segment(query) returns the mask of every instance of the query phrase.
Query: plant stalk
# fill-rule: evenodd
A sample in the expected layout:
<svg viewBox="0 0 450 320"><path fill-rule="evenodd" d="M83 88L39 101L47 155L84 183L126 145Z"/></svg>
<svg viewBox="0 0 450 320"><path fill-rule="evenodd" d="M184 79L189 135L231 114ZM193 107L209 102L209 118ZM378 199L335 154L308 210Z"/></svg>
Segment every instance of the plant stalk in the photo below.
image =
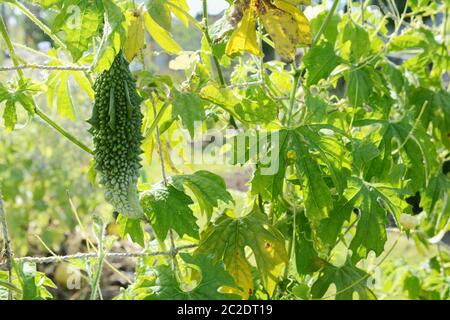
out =
<svg viewBox="0 0 450 320"><path fill-rule="evenodd" d="M5 249L6 262L8 271L8 283L10 287L8 291L8 300L12 300L13 296L12 295L12 291L10 288L13 287L12 282L12 272L13 268L12 259L13 254L11 246L11 243L8 230L7 222L3 206L3 203L1 189L1 184L0 186L0 221L2 226L2 230Z"/></svg>
<svg viewBox="0 0 450 320"><path fill-rule="evenodd" d="M208 0L203 0L203 20L204 24L203 28L203 32L210 47L212 56L215 64L219 79L221 85L225 87L225 82L221 68L220 63L216 56L213 54L212 49L213 45L212 40L209 34L208 16L207 1Z"/></svg>
<svg viewBox="0 0 450 320"><path fill-rule="evenodd" d="M335 12L337 7L340 2L339 0L334 0L334 1L331 8L328 13L324 21L316 35L314 37L312 42L311 47L315 46L321 36L328 26Z"/></svg>

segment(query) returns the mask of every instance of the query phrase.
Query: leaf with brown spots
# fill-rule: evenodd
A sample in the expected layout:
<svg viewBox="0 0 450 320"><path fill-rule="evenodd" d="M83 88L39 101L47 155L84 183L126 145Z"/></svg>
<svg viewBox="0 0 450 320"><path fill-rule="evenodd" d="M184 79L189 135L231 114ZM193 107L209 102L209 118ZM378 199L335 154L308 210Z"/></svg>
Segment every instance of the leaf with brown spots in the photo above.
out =
<svg viewBox="0 0 450 320"><path fill-rule="evenodd" d="M275 49L282 59L288 62L294 61L296 49L299 44L311 44L311 36L309 22L302 12L288 2L280 0L276 0L273 5L267 2L265 8L261 13L261 18L265 28L269 34L275 45Z"/></svg>

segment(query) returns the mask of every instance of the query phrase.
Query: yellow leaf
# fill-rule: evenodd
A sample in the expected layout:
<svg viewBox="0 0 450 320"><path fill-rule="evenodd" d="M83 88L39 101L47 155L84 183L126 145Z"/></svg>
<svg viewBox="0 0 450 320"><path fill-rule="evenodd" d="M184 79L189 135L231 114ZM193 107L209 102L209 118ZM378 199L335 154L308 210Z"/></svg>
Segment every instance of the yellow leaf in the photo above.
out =
<svg viewBox="0 0 450 320"><path fill-rule="evenodd" d="M126 59L130 63L134 58L145 45L144 35L145 33L144 28L143 17L142 12L135 10L127 10L125 14L127 29L127 34L124 45L123 51Z"/></svg>
<svg viewBox="0 0 450 320"><path fill-rule="evenodd" d="M189 22L188 13L190 9L188 4L187 4L186 0L180 0L172 1L168 0L166 5L169 6L170 10L180 21L185 27L189 27Z"/></svg>
<svg viewBox="0 0 450 320"><path fill-rule="evenodd" d="M145 12L145 26L147 30L155 41L160 45L162 49L171 54L175 54L183 50L176 41L172 37L170 33L155 22L148 12Z"/></svg>
<svg viewBox="0 0 450 320"><path fill-rule="evenodd" d="M275 49L282 59L289 62L295 58L296 48L299 41L297 23L293 16L288 13L273 7L267 7L261 18L265 28L274 42Z"/></svg>
<svg viewBox="0 0 450 320"><path fill-rule="evenodd" d="M263 10L259 10L260 15L265 28L274 42L275 49L282 58L287 61L292 61L295 57L297 45L302 44L310 44L312 40L309 22L303 13L293 5L291 3L284 0L274 0L273 4L266 2Z"/></svg>
<svg viewBox="0 0 450 320"><path fill-rule="evenodd" d="M305 15L301 11L291 4L283 0L276 0L272 3L278 8L291 14L297 22L298 26L299 38L301 44L311 44L312 38L310 24L308 20Z"/></svg>
<svg viewBox="0 0 450 320"><path fill-rule="evenodd" d="M226 53L229 57L235 53L243 51L256 55L261 55L261 52L257 44L256 37L256 17L254 11L250 10L246 10L238 28L234 31L227 45L226 49Z"/></svg>
<svg viewBox="0 0 450 320"><path fill-rule="evenodd" d="M238 286L242 289L240 294L244 297L251 293L252 287L251 266L255 262L259 272L261 281L269 296L273 295L276 286L283 273L285 267L288 260L288 255L285 246L285 240L282 234L274 227L268 224L267 216L260 211L256 205L250 213L239 218L232 218L225 212L220 215L214 222L209 225L202 234L201 240L199 246L196 251L196 254L205 253L211 254L215 260L223 260L226 269L233 277ZM249 261L245 254L247 248L251 249L253 253L253 258Z"/></svg>
<svg viewBox="0 0 450 320"><path fill-rule="evenodd" d="M242 296L243 299L248 299L253 292L253 279L251 271L251 267L246 259L242 250L238 247L234 247L229 250L224 258L224 263L226 267L226 271L234 278L235 282L240 289L240 290L233 288L226 288L226 291L230 293L234 293Z"/></svg>

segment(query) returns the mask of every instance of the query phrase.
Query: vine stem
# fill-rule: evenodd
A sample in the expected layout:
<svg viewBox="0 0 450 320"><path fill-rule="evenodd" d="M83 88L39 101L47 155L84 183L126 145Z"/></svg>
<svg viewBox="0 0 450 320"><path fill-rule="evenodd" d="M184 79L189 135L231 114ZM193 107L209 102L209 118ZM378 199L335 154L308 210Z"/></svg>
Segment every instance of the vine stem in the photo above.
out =
<svg viewBox="0 0 450 320"><path fill-rule="evenodd" d="M25 15L35 24L48 36L57 44L64 50L66 51L67 49L66 45L55 35L52 32L49 27L48 27L43 23L26 7L23 4L16 0L15 2L14 0L14 5Z"/></svg>
<svg viewBox="0 0 450 320"><path fill-rule="evenodd" d="M211 49L212 50L213 45L212 40L209 34L208 13L207 0L203 0L203 32L209 45ZM216 67L220 83L223 86L225 86L225 83L222 71L219 60L217 58L212 51L212 56Z"/></svg>
<svg viewBox="0 0 450 320"><path fill-rule="evenodd" d="M61 127L57 124L51 119L42 111L37 107L33 98L34 110L35 114L39 116L43 120L60 133L70 141L79 147L83 150L92 155L93 151L76 138ZM7 47L14 65L15 66L20 66L19 61L12 43L6 28L3 18L0 15L0 34L2 35ZM20 81L24 81L24 75L22 69L18 68L17 67L16 71Z"/></svg>
<svg viewBox="0 0 450 320"><path fill-rule="evenodd" d="M74 136L65 130L48 117L44 112L37 107L35 107L35 113L43 120L60 133L70 141L74 144L78 146L79 148L92 155L94 154L93 150L80 141Z"/></svg>
<svg viewBox="0 0 450 320"><path fill-rule="evenodd" d="M166 173L163 155L162 146L160 136L159 128L157 124L156 123L155 127L157 143L158 147L158 151L160 159L161 168L163 181L165 186L167 186L168 183ZM155 120L157 116L157 113L154 101L152 101L152 107Z"/></svg>
<svg viewBox="0 0 450 320"><path fill-rule="evenodd" d="M100 288L100 281L106 254L104 246L105 231L106 231L105 225L102 223L100 232L99 233L98 255L97 253L98 260L98 264L94 279L92 286L92 290L91 293L90 300L96 300L98 292L101 298L101 292L99 292Z"/></svg>
<svg viewBox="0 0 450 320"><path fill-rule="evenodd" d="M311 47L315 46L321 36L328 26L335 12L337 7L340 2L339 0L334 0L334 1L331 8L328 13L324 21L316 35L314 37L312 42Z"/></svg>
<svg viewBox="0 0 450 320"><path fill-rule="evenodd" d="M289 103L289 108L286 126L289 127L291 123L292 119L293 111L296 100L296 95L302 74L301 70L297 68L295 59L291 65L294 72L294 79L290 94ZM312 40L311 47L315 46L323 33L327 28L336 10L339 0L334 0L333 4L320 28L318 32ZM290 261L292 256L295 249L296 225L296 216L295 203L294 205L293 226L292 237L289 241L288 248L288 252L289 260ZM284 278L287 279L289 272L289 262L285 270Z"/></svg>
<svg viewBox="0 0 450 320"><path fill-rule="evenodd" d="M159 128L157 124L156 123L155 129L158 148L158 151L160 159L161 169L163 180L164 185L167 187L168 183L168 179L167 179L164 160L162 146L160 136ZM176 256L177 252L175 248L175 244L174 237L172 229L169 229L170 244L171 248L170 250L172 258L172 270L176 272ZM156 122L157 114L157 113L154 101L152 101L152 106L154 117L155 118L154 122Z"/></svg>
<svg viewBox="0 0 450 320"><path fill-rule="evenodd" d="M294 71L294 81L291 90L289 102L289 108L287 122L287 127L289 127L291 122L292 118L293 111L296 100L296 95L298 86L300 81L301 73L297 68L295 62L295 60L292 64L292 67Z"/></svg>
<svg viewBox="0 0 450 320"><path fill-rule="evenodd" d="M0 14L0 32L4 40L9 52L11 59L13 62L14 66L20 65L19 64L19 60L17 56L14 48L8 33L2 16ZM20 79L23 79L24 75L22 69L17 69L16 71Z"/></svg>
<svg viewBox="0 0 450 320"><path fill-rule="evenodd" d="M295 98L302 73L297 67L294 60L292 67L294 71L294 80L290 95L289 106L288 116L287 121L287 127L289 127L291 123L293 111L296 99ZM315 46L323 33L327 28L333 16L340 1L338 0L334 0L333 4L319 30L316 35L315 35L311 44L311 48Z"/></svg>
<svg viewBox="0 0 450 320"><path fill-rule="evenodd" d="M8 230L7 222L3 206L3 202L1 190L1 185L0 187L0 221L2 226L2 230L4 241L6 261L6 263L8 271L8 282L11 288L12 286L12 273L13 267L12 260L13 252L11 247L11 243ZM8 300L12 300L12 290L8 288Z"/></svg>
<svg viewBox="0 0 450 320"><path fill-rule="evenodd" d="M214 55L213 50L213 45L212 40L209 34L208 13L207 0L203 0L203 23L202 30L205 37L211 50L211 54L213 58L214 64L215 64L220 83L222 87L225 87L226 85L223 75L223 73L218 58ZM234 118L233 114L230 114L229 120L229 124L235 128L233 129L238 129L235 118Z"/></svg>

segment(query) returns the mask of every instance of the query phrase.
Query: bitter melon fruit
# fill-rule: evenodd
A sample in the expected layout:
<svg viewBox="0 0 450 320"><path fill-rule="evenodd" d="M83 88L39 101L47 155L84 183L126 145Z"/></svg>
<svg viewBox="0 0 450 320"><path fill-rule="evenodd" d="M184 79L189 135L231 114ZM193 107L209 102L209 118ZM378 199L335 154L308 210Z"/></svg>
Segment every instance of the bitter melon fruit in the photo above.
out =
<svg viewBox="0 0 450 320"><path fill-rule="evenodd" d="M135 80L129 69L129 64L120 51L110 68L99 75L94 84L95 100L92 115L88 122L91 126L89 132L93 135L95 167L100 177L99 181L104 187L106 200L113 205L116 211L130 218L137 218L142 216L142 210L140 206L136 187L140 166L141 143L143 138L141 133L142 117L140 106L141 99L136 90Z"/></svg>

